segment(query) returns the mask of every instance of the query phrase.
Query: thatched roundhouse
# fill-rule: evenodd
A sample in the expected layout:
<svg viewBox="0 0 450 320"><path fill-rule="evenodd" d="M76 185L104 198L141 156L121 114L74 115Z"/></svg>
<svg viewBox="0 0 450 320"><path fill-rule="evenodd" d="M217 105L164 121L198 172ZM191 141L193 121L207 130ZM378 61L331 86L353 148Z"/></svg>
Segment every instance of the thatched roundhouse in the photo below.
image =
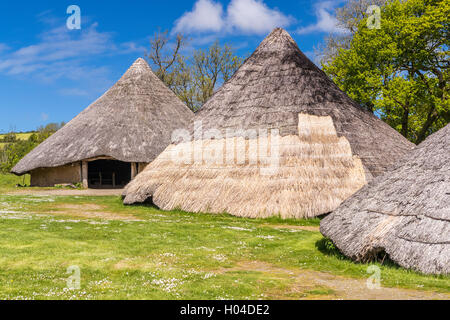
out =
<svg viewBox="0 0 450 320"><path fill-rule="evenodd" d="M431 136L384 174L378 177L347 200L335 211L322 220L320 229L323 235L330 238L345 255L357 261L370 261L378 256L382 258L386 256L401 266L430 274L450 274L450 124Z"/></svg>
<svg viewBox="0 0 450 320"><path fill-rule="evenodd" d="M365 111L345 94L316 66L303 54L289 34L284 29L275 29L260 45L228 82L222 86L195 116L196 123L192 141L183 141L170 146L131 183L126 187L124 203L129 204L141 202L151 199L160 209L169 210L176 208L192 212L228 213L246 217L266 217L278 215L284 218L313 217L330 212L374 177L384 172L385 168L412 148L412 144L390 127L370 113Z"/></svg>
<svg viewBox="0 0 450 320"><path fill-rule="evenodd" d="M176 129L189 127L194 114L179 100L177 96L160 81L151 70L148 64L142 59L138 59L112 88L71 121L27 155L13 168L12 173L19 175L30 173L32 186L52 186L56 184L75 183L82 182L85 187L100 188L112 188L124 186L147 164L155 159L171 142L171 134Z"/></svg>

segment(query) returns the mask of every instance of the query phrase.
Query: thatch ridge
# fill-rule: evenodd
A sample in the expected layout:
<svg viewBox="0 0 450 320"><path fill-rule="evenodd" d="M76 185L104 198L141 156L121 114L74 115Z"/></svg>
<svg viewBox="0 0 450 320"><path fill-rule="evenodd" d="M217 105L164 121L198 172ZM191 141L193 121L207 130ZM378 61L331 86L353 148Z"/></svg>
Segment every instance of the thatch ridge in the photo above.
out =
<svg viewBox="0 0 450 320"><path fill-rule="evenodd" d="M193 113L187 106L183 104L175 94L163 84L143 59L139 57L114 86L62 128L23 158L11 171L16 174L23 174L37 168L55 167L100 156L108 156L124 162L152 162L171 142L171 135L173 130L181 128L188 128L193 118Z"/></svg>
<svg viewBox="0 0 450 320"><path fill-rule="evenodd" d="M403 267L417 270L429 274L450 274L450 124L434 134L403 158L384 174L378 177L348 199L337 209L321 222L321 231L323 235L330 238L345 255L357 261L368 261L379 252L386 252L392 260Z"/></svg>
<svg viewBox="0 0 450 320"><path fill-rule="evenodd" d="M311 217L332 211L346 198L375 176L379 175L391 164L414 146L393 129L372 114L364 110L347 96L318 68L303 54L288 33L282 29L275 29L237 71L205 104L195 115L195 120L202 123L203 131L218 129L225 138L228 130L269 129L278 129L282 140L288 141L281 147L281 171L286 170L276 181L256 176L261 164L241 166L215 166L207 163L182 166L172 164L168 160L173 152L174 144L165 150L158 159L130 184L125 192L125 203L141 202L151 197L155 204L164 209L180 208L187 211L220 213L225 210L232 214L251 217L277 215L285 217ZM315 121L334 132L325 142L312 143L317 139L316 133L302 136L301 132ZM331 159L340 157L339 148L333 150L333 141L341 138L346 140L350 148L341 155L345 161ZM360 177L359 162L363 164L364 178ZM314 197L326 199L322 204L314 201ZM243 137L243 133L236 131L235 137ZM339 192L339 181L345 184ZM328 170L330 176L320 173ZM355 181L352 187L348 181ZM205 149L211 145L207 141ZM264 212L264 203L268 204ZM306 154L301 150L309 150ZM302 205L295 204L304 201Z"/></svg>

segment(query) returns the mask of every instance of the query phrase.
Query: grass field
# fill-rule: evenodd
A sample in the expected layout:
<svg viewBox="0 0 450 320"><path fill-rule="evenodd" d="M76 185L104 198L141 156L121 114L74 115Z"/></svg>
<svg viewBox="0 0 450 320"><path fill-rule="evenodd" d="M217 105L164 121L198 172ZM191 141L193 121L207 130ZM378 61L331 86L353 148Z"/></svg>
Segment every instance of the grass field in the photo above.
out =
<svg viewBox="0 0 450 320"><path fill-rule="evenodd" d="M12 174L1 174L0 172L0 193L9 191L14 190L13 188L18 184L30 186L30 175L25 175L20 177Z"/></svg>
<svg viewBox="0 0 450 320"><path fill-rule="evenodd" d="M0 299L301 299L342 298L350 289L344 285L340 287L339 283L365 283L368 276L367 269L369 265L352 263L328 246L318 231L319 220L284 220L278 219L254 220L238 218L226 215L191 214L178 211L164 212L150 206L123 206L120 197L69 197L18 195L10 194L16 178L11 176L0 176ZM377 265L381 268L382 287L415 289L425 295L433 291L447 294L450 290L450 278L442 276L426 276L391 265ZM72 265L80 269L81 289L72 291L67 288L67 281L71 275L67 271Z"/></svg>

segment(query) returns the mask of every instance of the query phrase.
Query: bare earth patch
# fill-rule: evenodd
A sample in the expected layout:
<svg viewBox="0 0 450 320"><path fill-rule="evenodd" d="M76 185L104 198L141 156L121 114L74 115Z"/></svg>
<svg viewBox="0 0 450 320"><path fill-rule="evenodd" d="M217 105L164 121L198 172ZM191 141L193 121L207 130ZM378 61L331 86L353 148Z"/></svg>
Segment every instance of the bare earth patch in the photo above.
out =
<svg viewBox="0 0 450 320"><path fill-rule="evenodd" d="M240 271L257 272L261 272L271 278L290 278L294 284L282 291L275 291L267 293L268 298L273 299L299 299L303 298L314 299L333 299L356 300L427 300L431 299L450 300L450 294L407 289L391 288L382 287L379 289L368 289L365 279L355 279L338 276L323 272L297 269L286 269L274 266L268 263L257 261L244 261L239 263L233 268L222 268L215 273L223 273Z"/></svg>
<svg viewBox="0 0 450 320"><path fill-rule="evenodd" d="M276 229L281 229L300 230L307 231L318 232L320 231L320 227L318 226L304 226L286 225L263 225L263 227L268 227Z"/></svg>
<svg viewBox="0 0 450 320"><path fill-rule="evenodd" d="M114 213L103 211L106 207L94 204L85 204L81 205L73 204L59 204L52 207L57 210L51 212L52 215L70 216L74 217L87 218L101 219L108 220L120 220L139 221L139 219L132 215L127 215Z"/></svg>

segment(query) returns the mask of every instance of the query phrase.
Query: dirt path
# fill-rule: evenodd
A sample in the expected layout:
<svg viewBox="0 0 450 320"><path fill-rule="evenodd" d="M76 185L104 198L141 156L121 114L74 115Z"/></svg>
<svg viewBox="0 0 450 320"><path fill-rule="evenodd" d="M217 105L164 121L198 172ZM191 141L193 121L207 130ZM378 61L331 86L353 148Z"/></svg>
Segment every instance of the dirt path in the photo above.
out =
<svg viewBox="0 0 450 320"><path fill-rule="evenodd" d="M319 232L320 231L320 227L318 226L304 226L286 225L262 225L262 227L268 227L276 229L280 229L297 230L311 231L315 232Z"/></svg>
<svg viewBox="0 0 450 320"><path fill-rule="evenodd" d="M322 272L307 270L296 269L291 270L280 268L264 262L256 261L245 261L238 264L236 268L218 270L217 273L221 273L237 271L255 271L265 273L270 277L290 278L293 283L291 287L281 292L268 292L268 298L275 299L301 299L302 297L306 299L333 299L356 300L428 300L433 299L450 300L450 294L416 290L382 287L378 289L369 289L367 285L367 279L353 279ZM318 290L322 292L317 294Z"/></svg>
<svg viewBox="0 0 450 320"><path fill-rule="evenodd" d="M70 190L72 189L61 189L45 190L19 189L19 190L7 193L7 195L20 195L43 196L119 196L123 193L124 189L86 189L80 190L76 189Z"/></svg>
<svg viewBox="0 0 450 320"><path fill-rule="evenodd" d="M139 219L133 215L129 214L123 214L108 212L104 206L97 205L93 204L85 204L81 205L73 204L60 204L53 206L53 210L50 215L61 216L67 216L88 219L116 220L131 221L145 221Z"/></svg>

